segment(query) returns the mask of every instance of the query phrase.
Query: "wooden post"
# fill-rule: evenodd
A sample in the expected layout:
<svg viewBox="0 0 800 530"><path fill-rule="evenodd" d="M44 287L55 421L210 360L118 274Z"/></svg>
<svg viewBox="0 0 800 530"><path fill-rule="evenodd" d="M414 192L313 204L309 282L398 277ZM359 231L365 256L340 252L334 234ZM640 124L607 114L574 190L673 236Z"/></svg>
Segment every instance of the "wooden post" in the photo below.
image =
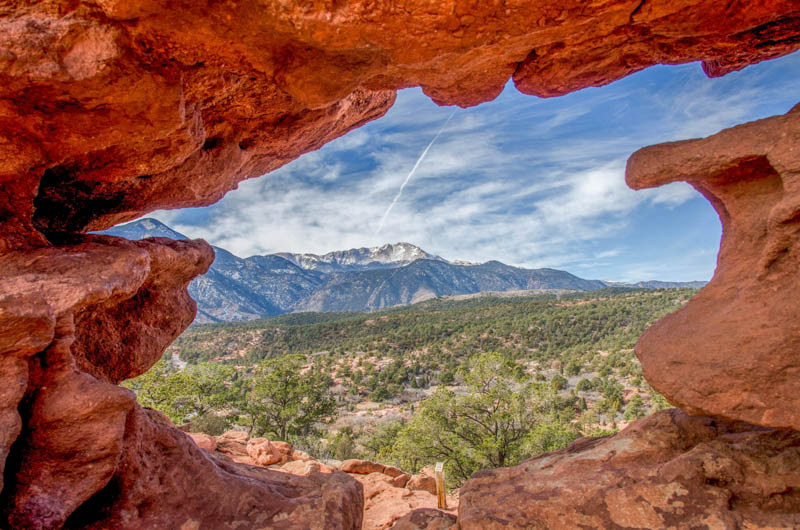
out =
<svg viewBox="0 0 800 530"><path fill-rule="evenodd" d="M436 462L434 470L434 476L436 485L438 506L439 509L447 509L445 484L443 464L442 462Z"/></svg>

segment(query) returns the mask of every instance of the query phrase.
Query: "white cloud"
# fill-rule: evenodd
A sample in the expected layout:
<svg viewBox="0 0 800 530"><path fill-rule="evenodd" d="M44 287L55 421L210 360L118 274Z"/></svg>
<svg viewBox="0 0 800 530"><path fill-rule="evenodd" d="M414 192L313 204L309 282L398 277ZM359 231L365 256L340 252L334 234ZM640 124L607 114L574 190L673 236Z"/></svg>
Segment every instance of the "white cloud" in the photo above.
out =
<svg viewBox="0 0 800 530"><path fill-rule="evenodd" d="M716 248L688 249L666 262L661 253L634 252L625 238L634 229L633 218L664 215L702 197L683 182L635 193L624 184L624 161L637 148L657 142L707 134L789 103L788 80L777 84L773 65L750 75L742 71L735 83L700 78L692 66L676 67L673 81L644 83L631 78L623 85L592 89L554 100L522 97L509 88L500 98L483 106L457 111L388 216L381 234L374 234L379 222L421 152L452 109L435 107L418 91L403 91L387 117L351 133L269 175L243 183L218 204L203 211L202 222L180 212L159 212L156 216L190 237L202 237L241 256L282 251L322 253L339 249L407 241L448 258L475 261L498 260L517 265L576 268L621 281L673 277L680 272L686 280L708 277ZM800 57L784 63L797 69ZM713 255L692 255L699 250Z"/></svg>

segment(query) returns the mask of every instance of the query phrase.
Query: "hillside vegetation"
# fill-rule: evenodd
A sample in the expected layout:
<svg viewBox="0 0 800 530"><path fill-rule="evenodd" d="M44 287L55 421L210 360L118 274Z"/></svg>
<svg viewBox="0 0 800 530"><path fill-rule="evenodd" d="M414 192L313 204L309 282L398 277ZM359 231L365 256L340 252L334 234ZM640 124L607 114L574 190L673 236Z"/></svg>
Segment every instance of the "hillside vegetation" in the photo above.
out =
<svg viewBox="0 0 800 530"><path fill-rule="evenodd" d="M170 348L169 352L178 352L182 360L193 362L211 360L237 362L243 359L251 362L293 353L311 354L321 352L336 354L369 353L385 356L405 355L412 352L429 351L434 362L478 351L498 351L516 359L557 359L569 361L590 350L615 350L632 347L648 324L674 310L695 292L689 289L652 290L648 291L617 288L596 291L559 295L541 295L515 298L488 296L464 300L438 299L396 309L365 313L299 313L245 322L192 325Z"/></svg>
<svg viewBox="0 0 800 530"><path fill-rule="evenodd" d="M129 383L143 403L166 412L176 423L190 422L189 428L215 434L232 427L291 441L320 458L368 457L413 471L436 460L446 460L450 475L460 482L478 468L513 464L528 456L563 446L580 435L605 434L668 404L645 383L633 351L634 342L649 324L685 304L695 291L688 289L646 290L611 288L591 292L514 297L482 296L465 299L435 299L407 307L368 313L300 313L246 322L192 325L169 349L155 369ZM501 426L487 432L482 426L489 423Z"/></svg>

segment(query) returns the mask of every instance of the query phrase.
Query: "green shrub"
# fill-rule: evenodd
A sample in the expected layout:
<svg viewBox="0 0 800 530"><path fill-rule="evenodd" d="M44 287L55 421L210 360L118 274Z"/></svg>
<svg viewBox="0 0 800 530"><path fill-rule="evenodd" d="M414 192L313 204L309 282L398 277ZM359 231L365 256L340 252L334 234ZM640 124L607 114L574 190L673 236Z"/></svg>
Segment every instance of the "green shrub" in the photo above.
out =
<svg viewBox="0 0 800 530"><path fill-rule="evenodd" d="M556 391L560 391L566 388L568 383L567 379L560 375L556 374L551 380L551 384L552 388Z"/></svg>

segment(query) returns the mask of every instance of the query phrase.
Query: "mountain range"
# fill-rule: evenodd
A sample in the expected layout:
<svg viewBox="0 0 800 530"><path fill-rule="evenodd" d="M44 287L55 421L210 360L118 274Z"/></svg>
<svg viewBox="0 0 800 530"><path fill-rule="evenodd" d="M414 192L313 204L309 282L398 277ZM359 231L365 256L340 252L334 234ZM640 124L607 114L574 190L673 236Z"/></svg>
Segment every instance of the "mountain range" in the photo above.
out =
<svg viewBox="0 0 800 530"><path fill-rule="evenodd" d="M216 258L209 271L191 282L188 290L198 304L198 322L210 322L255 319L293 312L367 311L414 303L435 297L461 295L492 291L568 290L573 291L595 290L611 286L623 286L645 288L702 287L706 282L665 282L653 280L634 284L582 279L568 272L549 268L533 269L518 268L494 261L478 264L450 261L428 253L414 245L402 242L371 248L362 248L331 252L323 255L310 254L280 253L241 258L215 245ZM151 237L189 239L156 219L145 218L127 224L114 227L100 233L136 240Z"/></svg>

